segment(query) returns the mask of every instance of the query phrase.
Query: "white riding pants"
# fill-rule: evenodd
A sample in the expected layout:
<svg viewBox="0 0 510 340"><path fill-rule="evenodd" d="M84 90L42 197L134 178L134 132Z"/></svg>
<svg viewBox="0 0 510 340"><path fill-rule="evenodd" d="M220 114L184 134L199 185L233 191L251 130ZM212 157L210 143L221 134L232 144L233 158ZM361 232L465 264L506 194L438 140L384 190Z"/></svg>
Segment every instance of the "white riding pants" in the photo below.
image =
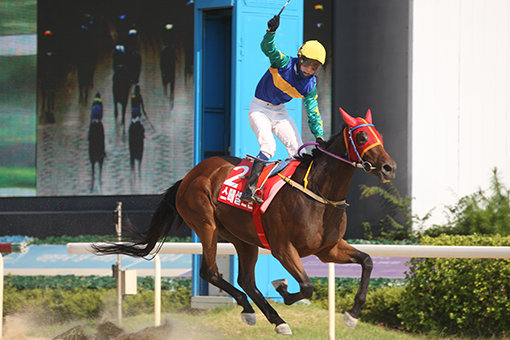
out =
<svg viewBox="0 0 510 340"><path fill-rule="evenodd" d="M299 147L303 144L301 136L295 123L288 113L284 104L276 105L254 98L251 102L250 106L249 119L250 125L256 136L260 147L260 151L267 155L271 159L276 151L276 143L273 134L281 141L286 148L290 158L296 155Z"/></svg>

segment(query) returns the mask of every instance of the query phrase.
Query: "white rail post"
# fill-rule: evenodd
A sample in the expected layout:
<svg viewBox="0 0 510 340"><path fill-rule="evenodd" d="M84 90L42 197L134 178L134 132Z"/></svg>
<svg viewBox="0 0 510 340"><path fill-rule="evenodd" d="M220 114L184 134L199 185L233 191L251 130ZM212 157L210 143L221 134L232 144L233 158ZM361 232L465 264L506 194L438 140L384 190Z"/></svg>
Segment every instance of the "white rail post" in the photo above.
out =
<svg viewBox="0 0 510 340"><path fill-rule="evenodd" d="M335 340L335 263L328 263L328 298L329 334L329 340Z"/></svg>
<svg viewBox="0 0 510 340"><path fill-rule="evenodd" d="M117 307L118 325L122 327L122 306L121 273L121 254L118 254L117 257L116 271L117 289ZM115 228L116 226L117 238L118 242L122 241L121 233L122 235L122 202L117 202L117 207L115 211L116 215L116 223Z"/></svg>
<svg viewBox="0 0 510 340"><path fill-rule="evenodd" d="M161 325L161 266L159 254L154 257L155 266L154 287L154 301L155 325L156 327Z"/></svg>

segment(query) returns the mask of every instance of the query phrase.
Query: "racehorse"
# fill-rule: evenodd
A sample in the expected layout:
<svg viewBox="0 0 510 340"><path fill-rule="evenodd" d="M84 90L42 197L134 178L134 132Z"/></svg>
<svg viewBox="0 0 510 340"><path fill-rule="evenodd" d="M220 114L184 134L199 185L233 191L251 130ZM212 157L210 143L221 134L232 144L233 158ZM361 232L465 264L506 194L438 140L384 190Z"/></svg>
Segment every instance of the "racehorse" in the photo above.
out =
<svg viewBox="0 0 510 340"><path fill-rule="evenodd" d="M135 163L138 163L138 178L141 178L141 165L143 156L144 146L145 130L141 121L141 114L140 116L132 119L128 130L129 140L130 161L131 177L132 181L136 178L136 174Z"/></svg>
<svg viewBox="0 0 510 340"><path fill-rule="evenodd" d="M160 53L160 67L164 96L169 95L170 103L170 109L174 109L173 108L175 93L175 83L176 51L175 37L173 28L173 24L166 24L163 39L163 47Z"/></svg>
<svg viewBox="0 0 510 340"><path fill-rule="evenodd" d="M124 129L125 125L125 117L128 100L131 87L130 74L127 66L124 65L116 68L113 75L113 81L112 88L114 103L114 117L116 122L118 115L118 104L122 105L121 106L121 119L123 127Z"/></svg>
<svg viewBox="0 0 510 340"><path fill-rule="evenodd" d="M165 97L168 94L170 101L170 108L172 110L175 96L175 68L176 64L175 47L174 45L165 45L162 50L160 54L160 66L163 88L164 93Z"/></svg>
<svg viewBox="0 0 510 340"><path fill-rule="evenodd" d="M95 163L98 163L99 176L98 181L99 190L101 190L102 182L102 169L105 156L105 139L104 128L102 123L100 119L95 119L91 121L89 128L88 141L89 139L89 158L91 166L91 181L90 192L94 192L95 182Z"/></svg>
<svg viewBox="0 0 510 340"><path fill-rule="evenodd" d="M96 24L95 18L89 13L84 13L80 27L77 33L77 43L75 49L79 91L79 103L84 104L88 102L88 97L89 91L93 86L93 81L96 65L97 53L98 55Z"/></svg>
<svg viewBox="0 0 510 340"><path fill-rule="evenodd" d="M59 64L58 56L56 52L56 42L51 30L47 29L44 32L40 40L40 47L38 65L38 73L41 92L41 119L46 123L55 123L54 111L55 107L55 100L57 88Z"/></svg>
<svg viewBox="0 0 510 340"><path fill-rule="evenodd" d="M284 185L261 216L264 232L272 254L299 283L301 291L294 293L288 292L285 280L276 280L272 283L288 305L304 298L310 298L313 293L313 285L306 273L300 258L315 254L322 262L347 263L358 263L362 266L361 282L352 308L344 314L344 321L350 329L355 327L365 301L373 264L370 256L356 249L343 240L347 223L345 199L356 167L360 167L378 177L381 182L387 182L395 178L396 163L385 151L381 136L372 123L372 116L369 109L365 118L353 118L340 108L346 125L342 131L331 138L324 148L317 146L312 153L297 157L301 162L290 179L306 188L299 189L296 185ZM149 227L139 242L123 244L96 245L95 249L102 253L122 253L134 256L147 256L157 245L158 240L165 237L174 223L185 222L199 237L203 247L203 252L200 276L208 282L229 293L243 309L241 315L242 321L250 325L256 324L255 313L247 298L249 296L273 325L277 334L292 334L291 329L266 300L255 285L254 270L258 255L258 248L263 246L254 226L254 218L250 212L218 202L218 197L223 183L233 168L241 162L240 158L225 156L208 158L199 163L181 180L168 189L154 214ZM219 237L231 242L238 253L239 265L238 282L244 293L221 277L216 264L217 241Z"/></svg>

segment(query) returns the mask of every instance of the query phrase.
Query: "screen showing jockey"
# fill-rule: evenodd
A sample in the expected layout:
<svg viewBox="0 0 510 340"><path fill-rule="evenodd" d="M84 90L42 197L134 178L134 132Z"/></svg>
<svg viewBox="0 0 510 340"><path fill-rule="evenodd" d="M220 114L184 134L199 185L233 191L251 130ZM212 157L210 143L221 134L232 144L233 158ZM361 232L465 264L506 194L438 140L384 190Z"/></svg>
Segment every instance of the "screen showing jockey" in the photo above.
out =
<svg viewBox="0 0 510 340"><path fill-rule="evenodd" d="M91 122L95 121L99 122L102 120L103 116L103 106L101 96L99 92L97 92L93 100L93 103L91 109Z"/></svg>
<svg viewBox="0 0 510 340"><path fill-rule="evenodd" d="M303 98L308 118L308 125L317 142L323 145L323 125L318 106L317 98L316 73L325 62L326 52L322 44L316 40L311 40L304 43L299 50L297 57L289 57L277 49L274 43L276 29L279 27L279 16L274 16L268 23L268 29L261 43L262 52L270 59L270 67L260 80L256 88L255 96L250 104L249 119L250 125L256 135L260 148L259 153L253 164L245 191L241 197L241 201L262 203L262 199L255 194L257 179L261 172L266 161L273 157L276 151L276 144L273 134L284 144L290 157L295 156L299 147L303 144L302 139L295 123L286 110L285 103L294 98Z"/></svg>

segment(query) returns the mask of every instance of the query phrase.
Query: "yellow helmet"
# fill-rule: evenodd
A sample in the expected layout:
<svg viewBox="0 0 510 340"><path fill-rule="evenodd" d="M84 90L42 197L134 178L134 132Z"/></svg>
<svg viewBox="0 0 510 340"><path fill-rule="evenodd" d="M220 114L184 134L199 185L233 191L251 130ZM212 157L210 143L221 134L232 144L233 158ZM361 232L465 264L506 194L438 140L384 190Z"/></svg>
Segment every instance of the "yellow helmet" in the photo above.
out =
<svg viewBox="0 0 510 340"><path fill-rule="evenodd" d="M326 51L324 47L319 41L315 40L309 40L302 45L298 52L298 56L302 56L308 59L312 59L317 61L323 64L325 63L326 55Z"/></svg>

